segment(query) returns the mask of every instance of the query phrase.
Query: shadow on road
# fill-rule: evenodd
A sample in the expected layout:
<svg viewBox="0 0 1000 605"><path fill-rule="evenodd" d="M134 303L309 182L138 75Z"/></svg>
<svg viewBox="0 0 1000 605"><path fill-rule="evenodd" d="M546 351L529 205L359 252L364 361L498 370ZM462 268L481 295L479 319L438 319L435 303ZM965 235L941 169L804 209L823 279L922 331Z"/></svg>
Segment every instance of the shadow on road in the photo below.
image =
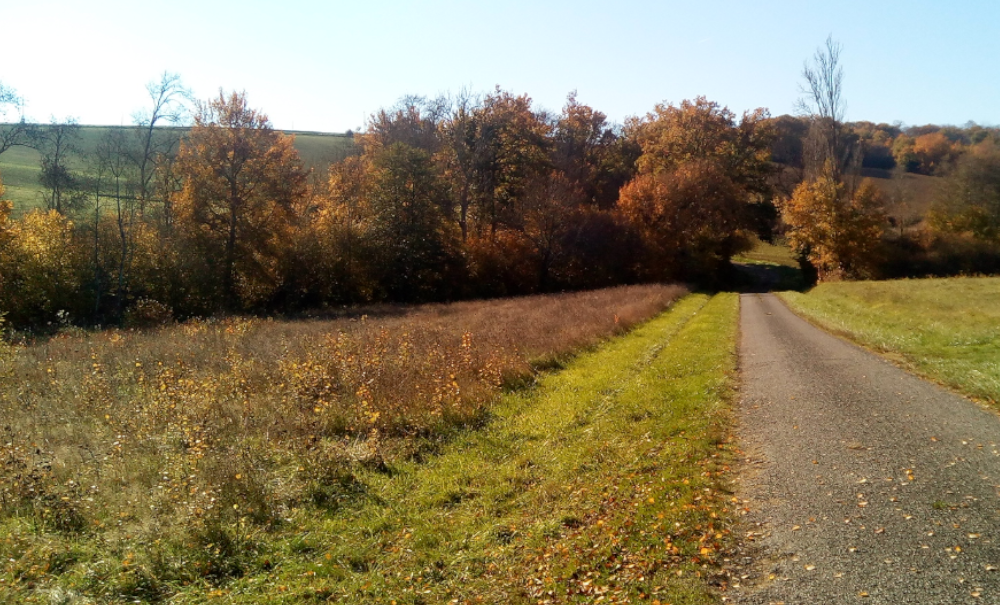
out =
<svg viewBox="0 0 1000 605"><path fill-rule="evenodd" d="M775 291L797 290L801 291L807 289L808 285L800 269L783 265L759 263L733 263L736 274L736 289L741 292L748 293L764 293Z"/></svg>

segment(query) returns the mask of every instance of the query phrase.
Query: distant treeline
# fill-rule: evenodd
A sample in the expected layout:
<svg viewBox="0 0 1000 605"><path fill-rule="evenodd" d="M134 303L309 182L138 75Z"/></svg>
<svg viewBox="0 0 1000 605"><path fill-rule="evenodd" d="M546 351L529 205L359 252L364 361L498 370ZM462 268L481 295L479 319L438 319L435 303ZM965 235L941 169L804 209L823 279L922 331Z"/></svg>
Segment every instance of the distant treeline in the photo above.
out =
<svg viewBox="0 0 1000 605"><path fill-rule="evenodd" d="M273 129L265 115L249 106L243 93L224 94L205 102L190 102L175 75L150 86L151 104L131 128L108 129L83 157L74 143L80 128L71 122L37 127L23 122L0 127L0 151L26 144L38 149L45 208L12 219L10 203L0 203L0 309L11 326L42 328L62 323L135 324L223 312L284 312L377 301L421 302L594 288L626 283L681 280L720 286L732 277L731 257L749 249L757 238L787 237L806 269L825 279L994 270L1000 233L1000 137L997 130L977 127L908 129L865 123L840 124L821 115L771 118L763 108L740 116L704 98L659 106L618 126L571 94L558 115L535 108L529 97L497 89L485 95L435 99L407 98L373 115L343 159L322 170L307 169L289 136ZM898 229L886 211L891 195L859 178L862 166L888 167L890 160L907 169L946 176L934 211ZM161 128L181 121L192 106L190 128Z"/></svg>
<svg viewBox="0 0 1000 605"><path fill-rule="evenodd" d="M982 144L995 145L1000 141L1000 128L983 126L970 122L961 127L932 125L914 126L861 121L845 123L845 136L859 151L856 160L862 167L889 170L899 168L907 172L929 175L946 175L963 155ZM773 120L777 135L772 149L775 162L799 168L804 167L806 159L804 147L810 128L810 117L782 115Z"/></svg>

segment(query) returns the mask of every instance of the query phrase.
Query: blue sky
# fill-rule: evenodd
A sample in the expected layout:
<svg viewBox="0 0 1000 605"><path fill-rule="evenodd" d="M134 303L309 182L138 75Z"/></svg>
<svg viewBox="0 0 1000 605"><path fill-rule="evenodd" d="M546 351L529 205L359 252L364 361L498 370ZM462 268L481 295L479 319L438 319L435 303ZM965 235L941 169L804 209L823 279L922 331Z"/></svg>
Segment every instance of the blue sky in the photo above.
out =
<svg viewBox="0 0 1000 605"><path fill-rule="evenodd" d="M509 0L481 3L435 0L408 2L381 0L328 1L178 0L157 3L131 0L34 0L27 2L6 1L0 12L4 22L0 82L17 89L27 102L27 115L38 120L71 116L86 124L129 124L132 113L146 105L144 86L165 70L178 73L200 99L215 95L220 88L246 91L252 106L267 112L276 128L339 131L362 126L367 115L407 94L432 96L466 89L482 93L498 85L514 93L528 93L539 107L559 111L569 91L616 121L649 111L656 103L704 95L739 112L763 105L775 115L793 112L803 63L830 34L842 44L848 119L925 124L1000 123L1000 3L867 0L863 2L736 2Z"/></svg>

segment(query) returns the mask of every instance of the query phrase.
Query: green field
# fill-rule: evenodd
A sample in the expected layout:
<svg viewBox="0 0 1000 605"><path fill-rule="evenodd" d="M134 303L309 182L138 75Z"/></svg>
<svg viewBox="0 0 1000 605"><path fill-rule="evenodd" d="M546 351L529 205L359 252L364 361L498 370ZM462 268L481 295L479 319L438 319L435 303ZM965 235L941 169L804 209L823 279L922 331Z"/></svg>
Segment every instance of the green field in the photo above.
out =
<svg viewBox="0 0 1000 605"><path fill-rule="evenodd" d="M0 176L6 188L6 198L14 202L16 216L42 204L41 189L37 181L40 171L40 156L36 150L25 147L14 147L0 155ZM307 167L320 171L324 170L329 163L343 159L353 146L352 140L343 134L289 131L295 138L295 146ZM113 127L101 126L80 126L80 140L76 143L85 157L95 149L106 132ZM72 163L77 170L85 170L86 159L76 158ZM176 129L162 129L164 135L176 131Z"/></svg>
<svg viewBox="0 0 1000 605"><path fill-rule="evenodd" d="M975 398L997 404L1000 400L1000 277L909 280L878 282L846 282L822 284L807 293L786 292L780 295L794 310L827 329L844 335L897 361L923 375Z"/></svg>

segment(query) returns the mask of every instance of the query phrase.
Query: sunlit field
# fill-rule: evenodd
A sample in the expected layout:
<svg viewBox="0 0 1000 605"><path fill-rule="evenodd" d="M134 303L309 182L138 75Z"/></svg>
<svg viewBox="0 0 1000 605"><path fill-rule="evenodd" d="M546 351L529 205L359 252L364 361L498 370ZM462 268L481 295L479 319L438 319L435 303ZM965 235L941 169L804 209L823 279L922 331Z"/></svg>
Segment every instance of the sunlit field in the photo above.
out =
<svg viewBox="0 0 1000 605"><path fill-rule="evenodd" d="M562 367L576 353L658 314L686 291L674 286L644 286L565 295L374 310L367 316L293 322L252 319L194 321L149 332L67 333L37 344L5 349L0 359L0 429L0 554L4 559L0 580L16 599L38 598L57 587L112 603L120 598L156 601L181 591L193 595L224 589L237 579L271 574L298 535L295 523L339 514L344 532L355 523L349 507L369 500L369 483L388 480L404 468L421 468L452 448L455 438L493 426L497 397L506 389L531 385L540 370ZM716 307L725 336L705 350L730 356L735 326L735 304ZM578 395L617 419L616 410L600 404L617 386L596 383ZM633 363L650 363L680 325L655 338ZM367 521L359 537L368 549L388 538ZM343 538L302 537L302 549L331 548ZM337 569L374 571L375 561L354 565L342 551ZM652 390L637 392L638 404L662 396ZM724 382L729 374L712 366L702 370ZM704 301L689 308L681 323L691 320ZM490 445L479 443L480 455L489 455ZM497 454L513 444L496 441ZM712 421L712 431L724 430L724 423ZM404 504L380 502L395 511Z"/></svg>
<svg viewBox="0 0 1000 605"><path fill-rule="evenodd" d="M797 311L828 329L844 334L877 351L887 354L924 375L979 399L1000 403L1000 303L1000 278L953 278L878 282L847 282L823 284L806 293L783 292L782 297Z"/></svg>

